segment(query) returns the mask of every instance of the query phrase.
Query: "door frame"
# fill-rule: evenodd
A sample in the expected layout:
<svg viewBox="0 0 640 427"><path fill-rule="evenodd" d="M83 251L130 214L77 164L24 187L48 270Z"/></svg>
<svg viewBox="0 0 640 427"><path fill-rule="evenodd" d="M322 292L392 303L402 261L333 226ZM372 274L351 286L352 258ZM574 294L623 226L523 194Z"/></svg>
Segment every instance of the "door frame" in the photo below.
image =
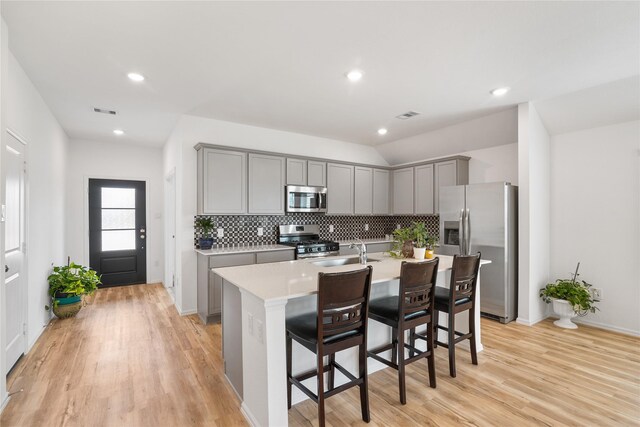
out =
<svg viewBox="0 0 640 427"><path fill-rule="evenodd" d="M29 149L28 141L21 135L9 127L5 128L7 134L15 139L24 146L24 163L23 214L23 243L24 243L22 268L24 285L21 290L22 304L22 312L23 316L22 320L25 339L25 347L24 356L30 351L34 343L29 338L29 325L28 312L29 308L28 287L28 252L29 248L28 244L29 228L28 214L29 210ZM4 239L6 223L3 218L2 223L2 237L0 245L0 251L2 259L2 265L4 265L5 242ZM2 326L1 336L2 336L0 348L3 353L7 344L6 327L4 319L0 322ZM6 178L3 167L2 170L1 190L2 196L2 204L6 206ZM5 274L3 270L0 277L2 285L2 316L6 311L6 297L4 289ZM9 367L5 365L2 368L4 377L8 373ZM7 146L7 142L3 140L2 147L3 151ZM2 166L6 155L2 152ZM5 355L3 354L3 361L6 363Z"/></svg>
<svg viewBox="0 0 640 427"><path fill-rule="evenodd" d="M149 199L150 195L149 186L150 179L146 177L129 177L102 175L83 175L83 250L82 252L83 256L82 265L89 266L90 254L90 244L89 239L90 235L89 224L89 179L103 179L129 181L141 181L145 182L145 215L146 229L147 231L146 236L147 248L148 244L149 233L148 232L151 221L149 205ZM147 255L145 267L147 272L147 284L149 281L149 277L150 257Z"/></svg>
<svg viewBox="0 0 640 427"><path fill-rule="evenodd" d="M176 237L177 221L177 206L176 201L177 197L176 168L172 168L164 177L164 202L165 208L163 226L164 224L164 274L163 280L165 288L170 288L174 289L170 293L175 300L174 291L177 277L176 269L177 261L176 253L177 251ZM169 205L169 183L172 182L173 194L173 205ZM169 224L169 217L168 212L173 210L173 224ZM167 283L170 273L174 276L171 284ZM171 259L169 249L173 244L173 259ZM173 232L173 239L170 238L171 232ZM169 271L170 267L172 271Z"/></svg>

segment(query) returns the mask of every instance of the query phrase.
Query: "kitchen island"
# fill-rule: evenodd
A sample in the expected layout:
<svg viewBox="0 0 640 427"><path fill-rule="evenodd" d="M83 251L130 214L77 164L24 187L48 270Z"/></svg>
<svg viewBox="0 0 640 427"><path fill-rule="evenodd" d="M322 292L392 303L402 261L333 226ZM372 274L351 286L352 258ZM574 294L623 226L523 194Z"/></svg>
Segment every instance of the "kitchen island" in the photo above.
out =
<svg viewBox="0 0 640 427"><path fill-rule="evenodd" d="M249 423L258 426L286 426L288 422L287 398L285 318L316 310L317 299L318 273L351 271L363 267L357 263L338 266L318 266L319 259L302 260L237 267L216 268L211 271L222 278L223 290L222 324L223 328L223 353L226 376L242 400L242 410ZM401 260L392 258L386 253L369 254L369 264L373 266L371 298L397 294ZM315 355L294 342L293 353L293 374L311 369L315 366ZM390 341L391 329L370 319L368 342L369 349ZM438 285L447 288L453 257L440 255ZM357 356L354 348L337 354L336 360L352 372L357 368ZM456 330L467 331L468 323L464 312L457 317ZM476 343L478 351L482 351L479 314L476 309ZM369 358L367 372L372 373L386 366ZM292 399L294 404L307 397L294 388ZM345 381L344 377L336 376L336 386ZM310 379L306 384L314 390L314 380ZM475 304L479 304L480 280ZM440 320L441 324L447 321L444 312ZM447 341L442 333L439 340ZM489 263L483 260L480 265ZM352 259L357 257L338 257Z"/></svg>

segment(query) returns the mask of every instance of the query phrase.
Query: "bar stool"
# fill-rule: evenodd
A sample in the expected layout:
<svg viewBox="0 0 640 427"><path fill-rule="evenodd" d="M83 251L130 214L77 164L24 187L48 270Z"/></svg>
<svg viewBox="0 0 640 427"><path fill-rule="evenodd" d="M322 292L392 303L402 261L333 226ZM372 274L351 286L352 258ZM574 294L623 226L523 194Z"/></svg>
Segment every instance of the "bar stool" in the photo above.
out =
<svg viewBox="0 0 640 427"><path fill-rule="evenodd" d="M449 349L449 365L451 377L456 377L455 358L455 344L467 339L470 341L470 350L473 365L478 365L477 358L475 335L475 295L481 255L479 251L476 255L461 256L456 254L453 260L450 285L449 289L442 287L436 287L435 294L435 321L436 329L447 331L448 343L440 342L436 336L435 346L440 345ZM455 320L456 314L469 310L469 332L465 334L455 330ZM448 313L447 327L439 325L439 312Z"/></svg>
<svg viewBox="0 0 640 427"><path fill-rule="evenodd" d="M370 303L369 318L392 327L392 342L388 344L368 352L368 356L398 370L400 402L406 405L405 366L422 358L426 358L428 362L429 380L431 388L436 388L434 349L434 334L433 314L436 283L439 259L435 259L421 262L402 262L399 289L399 295L372 300ZM418 350L415 346L415 339L424 339L427 343L426 351ZM392 360L388 361L377 354L392 349ZM415 332L415 328L422 325L426 325L426 336ZM405 333L409 329L409 344L405 343ZM405 348L409 350L409 358L405 359Z"/></svg>
<svg viewBox="0 0 640 427"><path fill-rule="evenodd" d="M293 384L318 404L319 426L325 426L325 415L324 400L329 397L355 386L360 386L362 419L366 422L370 421L368 391L366 346L367 342L367 319L371 282L372 266L360 270L336 273L319 273L317 313L310 313L286 320L286 352L288 395L288 408L291 409L291 395ZM292 343L293 339L317 355L317 368L293 377L292 373ZM359 369L357 378L335 361L335 353L355 346L359 346ZM302 380L317 377L317 395L302 384ZM346 383L334 388L335 368L350 380ZM328 372L328 390L324 391L324 372ZM328 356L328 365L324 366L324 356Z"/></svg>

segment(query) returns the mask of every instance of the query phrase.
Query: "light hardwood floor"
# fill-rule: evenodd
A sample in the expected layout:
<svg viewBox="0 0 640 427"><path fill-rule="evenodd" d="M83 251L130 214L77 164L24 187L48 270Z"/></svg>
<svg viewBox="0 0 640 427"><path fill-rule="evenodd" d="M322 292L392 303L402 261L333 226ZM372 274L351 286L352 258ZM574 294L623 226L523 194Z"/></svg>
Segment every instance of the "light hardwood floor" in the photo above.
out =
<svg viewBox="0 0 640 427"><path fill-rule="evenodd" d="M0 417L0 426L225 426L246 425L239 409L240 403L222 375L220 325L203 326L196 316L179 317L162 285L140 285L100 290L75 319L52 322L29 354L21 360L8 378L9 392L16 392ZM577 330L556 329L549 320L530 328L515 324L505 325L482 319L484 350L479 356L479 366L471 365L468 351L458 351L458 376L454 380L448 376L446 349L437 349L437 389L429 389L426 364L418 361L407 369L407 406L399 405L395 370L387 369L370 375L371 426L466 425L491 426L560 425L592 426L640 425L640 339L582 326ZM335 426L367 425L360 420L358 393L353 389L327 400L327 424ZM317 425L316 405L307 400L290 410L290 425Z"/></svg>

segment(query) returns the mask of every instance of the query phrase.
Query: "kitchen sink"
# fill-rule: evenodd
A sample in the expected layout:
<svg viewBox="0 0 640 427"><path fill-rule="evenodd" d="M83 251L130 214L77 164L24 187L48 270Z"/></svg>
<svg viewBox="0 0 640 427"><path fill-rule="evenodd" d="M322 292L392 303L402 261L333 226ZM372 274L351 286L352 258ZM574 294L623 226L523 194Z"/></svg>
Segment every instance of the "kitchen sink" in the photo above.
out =
<svg viewBox="0 0 640 427"><path fill-rule="evenodd" d="M359 264L359 257L353 257L351 258L346 258L328 259L317 261L312 262L312 264L323 267L330 267L348 265L355 264ZM366 264L373 262L380 262L380 259L375 259L369 258Z"/></svg>

